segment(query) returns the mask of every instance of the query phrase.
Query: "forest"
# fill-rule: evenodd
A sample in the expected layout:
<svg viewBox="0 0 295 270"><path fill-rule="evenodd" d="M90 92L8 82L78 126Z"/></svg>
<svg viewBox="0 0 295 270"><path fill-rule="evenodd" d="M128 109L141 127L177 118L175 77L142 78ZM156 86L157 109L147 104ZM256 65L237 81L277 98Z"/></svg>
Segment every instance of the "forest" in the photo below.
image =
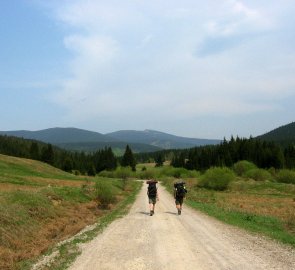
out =
<svg viewBox="0 0 295 270"><path fill-rule="evenodd" d="M220 144L216 145L201 146L188 149L184 149L166 150L148 153L139 153L133 154L132 150L127 144L123 157L116 157L110 147L90 153L66 150L55 146L38 141L9 136L0 136L0 153L2 154L42 161L68 172L72 172L78 174L94 175L104 170L115 170L119 164L124 167L130 166L134 171L137 162L141 163L148 162L155 162L157 166L162 166L164 161L168 161L174 167L182 167L191 170L205 171L211 167L231 167L237 162L241 160L246 160L252 162L259 168L271 168L280 169L284 168L291 169L295 167L295 148L294 144L283 147L276 143L252 138L232 138L228 141L224 139Z"/></svg>
<svg viewBox="0 0 295 270"><path fill-rule="evenodd" d="M167 150L150 153L142 153L136 154L137 160L141 162L148 162L152 160L159 164L165 160L170 160L173 167L182 167L191 170L198 170L203 171L212 167L231 167L237 162L243 160L247 160L254 163L258 168L273 168L278 169L285 168L290 169L295 167L295 148L294 144L289 144L288 146L284 147L274 142L251 138L232 138L228 141L224 139L220 144L216 145L201 146L188 149L178 150Z"/></svg>

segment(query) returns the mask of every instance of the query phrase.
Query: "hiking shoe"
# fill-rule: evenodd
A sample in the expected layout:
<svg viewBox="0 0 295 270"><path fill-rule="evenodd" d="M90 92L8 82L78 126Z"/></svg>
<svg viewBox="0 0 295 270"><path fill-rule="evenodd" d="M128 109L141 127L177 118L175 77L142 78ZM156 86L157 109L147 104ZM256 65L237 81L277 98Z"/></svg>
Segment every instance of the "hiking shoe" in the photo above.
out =
<svg viewBox="0 0 295 270"><path fill-rule="evenodd" d="M178 215L181 215L181 210L178 210Z"/></svg>
<svg viewBox="0 0 295 270"><path fill-rule="evenodd" d="M153 214L152 210L151 212L150 210L150 216L154 215Z"/></svg>

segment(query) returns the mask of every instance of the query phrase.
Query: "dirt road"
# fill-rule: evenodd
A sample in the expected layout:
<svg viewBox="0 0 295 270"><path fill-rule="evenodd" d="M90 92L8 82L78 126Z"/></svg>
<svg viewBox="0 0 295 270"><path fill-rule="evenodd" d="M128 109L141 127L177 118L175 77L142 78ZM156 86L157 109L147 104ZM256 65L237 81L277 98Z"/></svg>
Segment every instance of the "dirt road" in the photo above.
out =
<svg viewBox="0 0 295 270"><path fill-rule="evenodd" d="M137 270L141 269L180 270L184 269L205 270L230 269L234 270L277 269L283 269L288 270L295 269L295 250L280 245L273 242L221 223L185 206L181 216L176 215L173 197L162 187L159 187L160 199L157 203L155 215L150 218L146 193L146 185L144 185L136 201L127 216L114 222L100 235L92 241L81 246L82 253L72 265L69 270L120 269Z"/></svg>

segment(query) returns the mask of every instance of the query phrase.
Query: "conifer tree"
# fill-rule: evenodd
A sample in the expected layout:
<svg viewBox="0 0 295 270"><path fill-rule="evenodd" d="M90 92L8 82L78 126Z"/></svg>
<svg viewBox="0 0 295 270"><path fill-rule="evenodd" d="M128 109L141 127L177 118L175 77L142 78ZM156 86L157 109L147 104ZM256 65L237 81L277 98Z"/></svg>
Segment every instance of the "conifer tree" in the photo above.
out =
<svg viewBox="0 0 295 270"><path fill-rule="evenodd" d="M125 151L124 155L123 156L121 161L121 165L122 167L126 167L130 166L134 172L136 169L136 161L131 149L129 146L130 145L127 145Z"/></svg>
<svg viewBox="0 0 295 270"><path fill-rule="evenodd" d="M164 158L163 153L160 152L157 156L156 154L155 160L155 164L156 162L155 167L159 167L163 166Z"/></svg>
<svg viewBox="0 0 295 270"><path fill-rule="evenodd" d="M30 158L35 160L39 160L40 158L39 147L37 143L36 142L32 142L30 149Z"/></svg>
<svg viewBox="0 0 295 270"><path fill-rule="evenodd" d="M42 161L52 165L54 164L54 154L53 149L51 144L48 144L48 145L42 148L42 152L41 157Z"/></svg>

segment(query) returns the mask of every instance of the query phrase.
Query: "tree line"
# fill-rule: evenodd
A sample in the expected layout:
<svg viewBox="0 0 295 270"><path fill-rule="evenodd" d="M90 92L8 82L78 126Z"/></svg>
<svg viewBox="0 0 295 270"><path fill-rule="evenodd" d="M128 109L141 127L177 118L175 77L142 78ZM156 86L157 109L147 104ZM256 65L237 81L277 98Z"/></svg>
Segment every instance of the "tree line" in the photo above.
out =
<svg viewBox="0 0 295 270"><path fill-rule="evenodd" d="M198 170L203 171L208 169L211 167L231 167L237 162L241 160L247 160L253 162L258 168L268 168L272 167L277 169L284 168L290 169L295 168L295 145L293 144L284 147L274 142L256 139L250 137L249 139L236 137L236 138L231 137L231 138L228 142L225 138L219 145L214 145L200 146L188 149L172 149L159 151L151 153L139 153L135 154L137 160L142 163L154 161L158 165L162 163L163 160L170 160L173 167L182 167L191 170Z"/></svg>
<svg viewBox="0 0 295 270"><path fill-rule="evenodd" d="M232 167L237 162L241 160L247 160L253 162L258 168L270 168L272 167L276 169L286 168L290 169L295 167L295 149L294 145L290 145L284 149L274 142L263 141L251 138L247 139L237 137L235 140L233 137L228 141L224 139L223 142L218 145L214 145L197 147L178 152L173 158L170 164L175 167L183 167L192 170L205 170L211 167Z"/></svg>
<svg viewBox="0 0 295 270"><path fill-rule="evenodd" d="M41 161L68 172L75 172L78 174L83 174L94 175L99 172L105 170L115 170L119 164L124 167L130 166L135 171L136 160L130 147L127 145L124 155L121 157L116 157L110 146L92 153L76 152L65 150L55 146L38 141L25 139L6 135L0 135L0 153L6 155L37 160Z"/></svg>
<svg viewBox="0 0 295 270"><path fill-rule="evenodd" d="M0 153L13 156L27 158L42 161L68 172L75 172L78 174L83 174L94 175L104 170L115 170L119 164L124 167L130 166L135 172L137 162L155 162L157 166L162 166L164 161L170 161L173 167L182 167L191 170L198 170L203 171L213 167L231 167L237 162L241 160L247 160L252 162L259 168L273 168L277 169L286 168L290 169L295 168L295 145L291 144L284 148L273 142L250 138L232 138L228 141L224 139L220 144L216 145L200 146L188 149L172 149L148 153L141 153L133 154L131 148L127 144L123 157L116 157L110 146L92 153L78 152L68 151L52 145L37 141L4 135L0 136Z"/></svg>

